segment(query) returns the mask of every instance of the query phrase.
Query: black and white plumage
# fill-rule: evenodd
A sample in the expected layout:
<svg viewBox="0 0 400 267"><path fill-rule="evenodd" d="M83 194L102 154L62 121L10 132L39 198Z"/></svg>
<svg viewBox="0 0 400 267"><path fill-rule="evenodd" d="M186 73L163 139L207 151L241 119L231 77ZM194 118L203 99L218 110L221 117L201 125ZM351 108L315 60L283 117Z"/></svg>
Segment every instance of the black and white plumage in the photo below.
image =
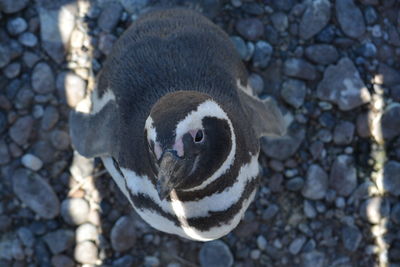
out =
<svg viewBox="0 0 400 267"><path fill-rule="evenodd" d="M247 85L247 73L229 37L219 28L200 14L184 9L170 9L149 13L138 19L116 43L97 79L97 85L91 97L92 105L90 111L72 111L70 117L70 129L72 141L77 151L85 157L101 157L105 166L137 212L144 220L157 229L191 239L203 241L212 240L228 234L239 222L254 197L258 182L258 167L259 137L266 135L282 135L285 129L281 115L272 99L262 101L252 96Z"/></svg>

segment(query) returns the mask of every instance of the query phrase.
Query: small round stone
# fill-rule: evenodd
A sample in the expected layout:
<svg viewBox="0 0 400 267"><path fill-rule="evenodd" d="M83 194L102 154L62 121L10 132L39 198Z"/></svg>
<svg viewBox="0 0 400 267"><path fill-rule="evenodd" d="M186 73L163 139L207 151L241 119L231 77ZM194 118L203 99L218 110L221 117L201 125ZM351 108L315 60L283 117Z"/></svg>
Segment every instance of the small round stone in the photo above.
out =
<svg viewBox="0 0 400 267"><path fill-rule="evenodd" d="M89 223L84 223L77 228L76 233L76 242L81 243L79 242L88 241L94 241L98 240L98 236L99 234L97 228L93 224Z"/></svg>
<svg viewBox="0 0 400 267"><path fill-rule="evenodd" d="M38 41L37 37L32 33L28 32L24 32L26 33L21 34L18 39L21 44L27 47L35 47L37 45Z"/></svg>
<svg viewBox="0 0 400 267"><path fill-rule="evenodd" d="M75 265L73 260L69 257L65 255L60 254L52 257L51 262L54 267L74 267Z"/></svg>
<svg viewBox="0 0 400 267"><path fill-rule="evenodd" d="M33 90L37 93L41 94L45 94L50 93L54 90L55 86L55 80L52 69L51 68L48 64L43 62L38 62L40 63L36 64L33 70L31 81Z"/></svg>
<svg viewBox="0 0 400 267"><path fill-rule="evenodd" d="M229 248L224 242L219 240L208 242L203 244L200 250L199 257L200 265L203 267L214 267L225 266L229 267L232 266L234 261L233 256Z"/></svg>
<svg viewBox="0 0 400 267"><path fill-rule="evenodd" d="M96 245L90 241L83 241L85 242L78 243L75 248L74 255L75 260L80 263L87 264L94 264L97 262L98 256L98 250Z"/></svg>
<svg viewBox="0 0 400 267"><path fill-rule="evenodd" d="M21 68L21 64L17 62L16 62L9 64L4 70L4 74L8 79L12 79L17 77L20 73Z"/></svg>
<svg viewBox="0 0 400 267"><path fill-rule="evenodd" d="M10 34L15 36L23 32L27 29L28 26L26 21L22 18L20 17L16 17L18 18L14 18L8 21L7 25L7 29Z"/></svg>
<svg viewBox="0 0 400 267"><path fill-rule="evenodd" d="M160 266L160 261L157 257L153 256L146 256L144 260L144 266L152 267L156 267Z"/></svg>
<svg viewBox="0 0 400 267"><path fill-rule="evenodd" d="M253 61L253 65L254 67L265 68L267 67L271 59L273 52L273 50L272 46L268 43L264 41L259 41L255 43L255 48L252 60Z"/></svg>
<svg viewBox="0 0 400 267"><path fill-rule="evenodd" d="M64 221L71 225L80 225L85 222L86 222L89 214L89 205L87 201L81 198L66 198L61 204L61 214Z"/></svg>
<svg viewBox="0 0 400 267"><path fill-rule="evenodd" d="M66 150L69 148L70 144L70 139L68 133L67 133L64 131L58 130L56 130L51 133L51 142L54 147L59 150Z"/></svg>
<svg viewBox="0 0 400 267"><path fill-rule="evenodd" d="M125 251L131 248L135 244L136 238L136 232L131 218L127 216L123 216L116 222L111 231L111 244L114 250L121 252Z"/></svg>
<svg viewBox="0 0 400 267"><path fill-rule="evenodd" d="M32 154L27 154L23 156L21 160L22 163L25 167L30 169L34 171L37 171L41 169L43 165L43 163L39 158Z"/></svg>

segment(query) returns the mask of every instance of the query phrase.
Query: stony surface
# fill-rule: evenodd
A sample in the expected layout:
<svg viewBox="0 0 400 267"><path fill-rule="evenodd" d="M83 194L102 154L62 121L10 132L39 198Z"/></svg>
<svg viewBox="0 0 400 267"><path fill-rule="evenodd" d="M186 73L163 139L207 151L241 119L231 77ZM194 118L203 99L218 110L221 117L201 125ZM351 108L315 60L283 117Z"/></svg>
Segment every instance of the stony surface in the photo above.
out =
<svg viewBox="0 0 400 267"><path fill-rule="evenodd" d="M254 1L234 0L224 1L136 0L52 1L0 0L0 170L0 266L170 266L322 266L400 266L400 240L398 234L400 219L400 131L400 66L399 5L398 1L360 0L282 0ZM73 152L68 134L68 112L87 96L96 84L95 78L117 39L140 15L160 5L184 6L201 11L228 33L249 72L249 82L255 94L261 97L273 95L284 112L289 129L287 136L276 138L269 137L261 139L260 164L260 187L252 204L236 230L217 241L206 243L194 242L156 231L139 218L104 169L100 160L86 159Z"/></svg>

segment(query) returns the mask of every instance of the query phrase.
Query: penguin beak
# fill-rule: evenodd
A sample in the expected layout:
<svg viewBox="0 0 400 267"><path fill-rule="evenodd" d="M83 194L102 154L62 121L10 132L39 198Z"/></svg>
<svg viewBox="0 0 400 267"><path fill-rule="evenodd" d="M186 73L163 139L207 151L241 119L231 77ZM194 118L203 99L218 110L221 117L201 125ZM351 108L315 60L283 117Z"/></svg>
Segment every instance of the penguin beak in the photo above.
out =
<svg viewBox="0 0 400 267"><path fill-rule="evenodd" d="M185 160L178 157L177 152L173 150L166 150L162 155L159 162L160 162L159 166L158 177L157 189L159 196L161 200L165 199L170 193L182 180L180 178L184 177L185 171Z"/></svg>

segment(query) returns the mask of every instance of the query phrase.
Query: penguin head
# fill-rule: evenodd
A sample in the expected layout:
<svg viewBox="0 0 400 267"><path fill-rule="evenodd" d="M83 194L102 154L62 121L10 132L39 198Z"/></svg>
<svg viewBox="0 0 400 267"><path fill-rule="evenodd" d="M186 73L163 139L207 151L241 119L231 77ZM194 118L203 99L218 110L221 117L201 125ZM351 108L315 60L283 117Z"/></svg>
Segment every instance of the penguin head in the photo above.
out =
<svg viewBox="0 0 400 267"><path fill-rule="evenodd" d="M190 190L203 186L218 172L228 169L233 162L236 146L235 135L231 121L221 105L212 99L209 95L193 91L179 91L163 96L152 108L145 125L145 140L154 175L157 181L157 188L160 198L164 199L173 190Z"/></svg>

